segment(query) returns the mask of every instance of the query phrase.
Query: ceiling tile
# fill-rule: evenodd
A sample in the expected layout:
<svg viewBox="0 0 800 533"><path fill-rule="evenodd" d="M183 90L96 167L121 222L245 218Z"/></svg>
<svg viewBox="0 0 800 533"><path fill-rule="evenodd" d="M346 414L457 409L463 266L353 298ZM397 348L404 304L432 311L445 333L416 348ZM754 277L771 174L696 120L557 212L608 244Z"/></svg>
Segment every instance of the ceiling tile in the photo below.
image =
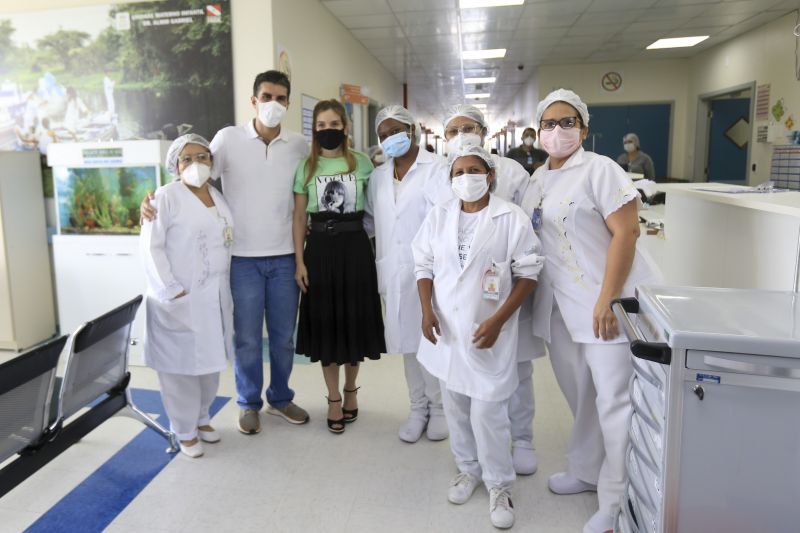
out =
<svg viewBox="0 0 800 533"><path fill-rule="evenodd" d="M337 17L366 15L377 14L391 14L388 4L383 0L327 0L322 2L327 9Z"/></svg>
<svg viewBox="0 0 800 533"><path fill-rule="evenodd" d="M416 11L443 10L454 10L458 8L458 0L385 0L393 12ZM372 0L376 2L384 0Z"/></svg>
<svg viewBox="0 0 800 533"><path fill-rule="evenodd" d="M362 15L339 17L339 20L349 29L362 28L385 27L395 26L397 24L397 20L393 14L374 14L372 15Z"/></svg>
<svg viewBox="0 0 800 533"><path fill-rule="evenodd" d="M530 2L526 3L523 12L522 18L544 17L550 19L550 24L555 25L569 25L592 4L592 0L558 0L547 2Z"/></svg>
<svg viewBox="0 0 800 533"><path fill-rule="evenodd" d="M610 10L627 10L631 9L649 8L659 0L594 0L587 10L589 12L600 12Z"/></svg>

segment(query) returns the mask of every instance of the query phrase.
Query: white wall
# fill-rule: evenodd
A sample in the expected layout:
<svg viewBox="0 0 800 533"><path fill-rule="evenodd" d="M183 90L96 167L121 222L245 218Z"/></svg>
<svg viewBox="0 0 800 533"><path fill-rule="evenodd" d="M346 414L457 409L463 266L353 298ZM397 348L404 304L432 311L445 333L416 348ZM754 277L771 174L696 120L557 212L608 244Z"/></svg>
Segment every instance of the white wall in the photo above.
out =
<svg viewBox="0 0 800 533"><path fill-rule="evenodd" d="M697 107L690 101L688 88L689 66L688 59L662 59L661 60L577 65L541 66L537 71L539 96L543 98L552 90L563 87L575 91L590 108L595 104L673 103L673 119L671 135L671 153L669 171L671 177L685 177L687 119L690 107L693 111ZM619 72L623 78L622 88L617 91L610 92L603 89L601 82L603 75L609 71ZM620 138L620 151L623 144Z"/></svg>
<svg viewBox="0 0 800 533"><path fill-rule="evenodd" d="M301 94L307 94L319 99L339 98L341 83L360 85L363 93L380 104L402 103L402 84L374 58L330 12L318 0L276 0L272 3L274 56L282 46L289 52L292 74L292 87L291 104L283 124L295 131L301 132Z"/></svg>
<svg viewBox="0 0 800 533"><path fill-rule="evenodd" d="M800 128L800 85L795 74L795 49L798 39L791 33L796 23L796 13L791 13L779 19L706 51L691 59L689 63L690 101L691 105L687 112L688 134L684 140L684 147L687 157L684 173L690 176L694 162L694 133L697 101L700 95L755 81L756 85L771 84L771 106L782 97L796 124L795 129ZM751 163L756 163L757 171L748 170L748 180L750 184L757 184L769 179L771 144L756 142L756 128L752 127L751 144ZM782 135L776 144L784 144L786 139ZM754 122L754 126L765 123Z"/></svg>

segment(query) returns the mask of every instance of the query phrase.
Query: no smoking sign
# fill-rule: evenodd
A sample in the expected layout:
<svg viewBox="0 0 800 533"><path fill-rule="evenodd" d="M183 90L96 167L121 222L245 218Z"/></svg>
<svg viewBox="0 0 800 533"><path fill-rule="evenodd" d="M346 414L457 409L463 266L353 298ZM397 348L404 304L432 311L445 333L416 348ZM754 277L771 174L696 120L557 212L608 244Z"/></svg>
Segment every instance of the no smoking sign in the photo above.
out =
<svg viewBox="0 0 800 533"><path fill-rule="evenodd" d="M622 87L623 80L621 74L617 72L609 72L603 75L601 82L603 89L609 92L614 92L618 90Z"/></svg>

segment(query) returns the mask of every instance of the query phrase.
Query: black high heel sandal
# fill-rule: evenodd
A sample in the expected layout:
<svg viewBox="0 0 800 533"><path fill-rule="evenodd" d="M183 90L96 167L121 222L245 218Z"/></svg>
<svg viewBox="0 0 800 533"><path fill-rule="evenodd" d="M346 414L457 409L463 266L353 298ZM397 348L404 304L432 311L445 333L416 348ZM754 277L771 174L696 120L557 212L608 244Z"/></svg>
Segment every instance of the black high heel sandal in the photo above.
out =
<svg viewBox="0 0 800 533"><path fill-rule="evenodd" d="M339 419L333 419L327 418L327 425L329 431L335 434L342 434L345 430L345 424L347 421L344 417ZM338 400L332 400L326 396L326 400L328 401L328 404L342 402L341 396Z"/></svg>
<svg viewBox="0 0 800 533"><path fill-rule="evenodd" d="M342 408L345 423L351 423L357 420L358 416L358 408L350 410ZM356 393L361 387L357 387L351 390L343 389L343 393Z"/></svg>

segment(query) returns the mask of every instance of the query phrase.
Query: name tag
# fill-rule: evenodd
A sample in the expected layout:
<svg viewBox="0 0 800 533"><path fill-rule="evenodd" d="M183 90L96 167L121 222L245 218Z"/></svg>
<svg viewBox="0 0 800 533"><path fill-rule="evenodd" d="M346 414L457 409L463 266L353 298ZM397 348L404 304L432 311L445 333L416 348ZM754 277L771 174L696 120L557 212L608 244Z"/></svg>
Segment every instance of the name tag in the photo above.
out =
<svg viewBox="0 0 800 533"><path fill-rule="evenodd" d="M531 218L532 226L535 232L537 232L541 229L543 220L542 215L542 208L537 206L533 211Z"/></svg>
<svg viewBox="0 0 800 533"><path fill-rule="evenodd" d="M224 245L229 248L233 243L234 239L233 232L233 227L226 224L223 229L223 233Z"/></svg>
<svg viewBox="0 0 800 533"><path fill-rule="evenodd" d="M500 279L498 274L494 265L493 264L492 268L486 271L483 277L482 284L482 291L483 299L498 301L500 296L499 285Z"/></svg>

